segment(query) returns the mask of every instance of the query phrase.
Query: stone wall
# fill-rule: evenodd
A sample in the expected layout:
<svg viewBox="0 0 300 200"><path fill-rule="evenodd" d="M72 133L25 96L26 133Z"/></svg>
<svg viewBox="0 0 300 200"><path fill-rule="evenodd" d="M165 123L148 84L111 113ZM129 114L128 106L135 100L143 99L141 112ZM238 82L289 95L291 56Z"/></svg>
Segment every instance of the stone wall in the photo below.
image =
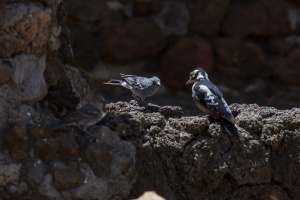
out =
<svg viewBox="0 0 300 200"><path fill-rule="evenodd" d="M256 43L270 31L280 38L268 44L279 50L273 53L279 55L282 62L293 62L297 60L297 45L288 46L284 38L295 30L288 26L283 30L284 17L267 30L262 24L259 30L249 22L249 28L240 32L225 28L225 19L230 18L230 9L267 9L260 2L244 1L206 3L189 1L182 3L175 1L120 1L69 2L65 2L69 12L69 20L74 19L70 29L79 31L78 39L92 38L91 42L72 43L75 54L73 58L69 38L70 31L65 24L66 12L62 0L0 0L0 161L0 199L125 199L136 198L146 191L154 190L167 199L254 199L299 199L299 145L300 109L280 110L252 105L232 105L232 109L247 141L244 145L224 131L217 122L210 122L207 117L183 117L183 108L175 106L161 106L150 104L147 109L139 106L134 101L113 103L106 106L107 114L100 123L90 128L94 135L93 137L78 129L63 129L56 131L49 130L47 125L64 117L86 103L95 91L88 76L74 67L68 65L74 58L77 65L92 67L99 65L118 71L125 62L129 69L144 70L161 62L166 64L148 69L153 72L161 70L161 76L168 65L183 62L208 62L207 70L218 70L216 63L211 61L217 54L224 55L224 63L228 62L231 67L236 66L227 61L227 56L236 60L236 54L226 49L241 49L244 54L237 61L244 61L245 56L251 56L250 62L258 63L266 61L265 52L262 60L258 49L263 48ZM215 9L213 5L218 5L218 16L211 17L206 30L195 26L211 13L209 9ZM89 54L80 54L87 59L78 60L76 44L86 44L86 48L98 47ZM284 14L281 1L275 1L272 11ZM270 14L262 18L259 22L277 17ZM185 54L182 61L169 59L164 57L178 59L180 54ZM212 42L219 43L218 54ZM198 4L205 9L200 12L196 9ZM184 37L187 33L193 33L194 37ZM222 34L222 38L215 36L216 32ZM234 19L228 26L239 22ZM296 6L290 6L291 11L295 11ZM202 14L196 18L193 13ZM201 56L206 52L208 56Z"/></svg>
<svg viewBox="0 0 300 200"><path fill-rule="evenodd" d="M280 83L291 86L300 86L300 69L298 65L300 56L299 39L299 23L300 9L299 4L293 1L271 0L252 1L214 0L210 1L204 0L169 1L157 0L130 0L100 1L91 0L83 1L66 0L65 5L69 15L67 20L71 31L71 41L75 54L75 65L91 71L95 68L101 71L106 70L111 71L112 75L116 77L117 72L127 72L143 74L148 73L158 73L164 84L170 89L184 89L183 83L191 70L201 65L210 73L217 74L218 79L225 81L235 79L238 84L246 84L257 79L265 79L274 80ZM101 73L98 78L107 79L107 74Z"/></svg>

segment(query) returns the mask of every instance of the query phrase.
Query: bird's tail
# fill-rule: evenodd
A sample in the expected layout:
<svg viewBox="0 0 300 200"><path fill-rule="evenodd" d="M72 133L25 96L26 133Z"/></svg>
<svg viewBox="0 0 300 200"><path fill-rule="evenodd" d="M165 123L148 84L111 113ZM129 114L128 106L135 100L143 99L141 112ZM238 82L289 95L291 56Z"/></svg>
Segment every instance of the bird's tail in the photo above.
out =
<svg viewBox="0 0 300 200"><path fill-rule="evenodd" d="M223 126L228 133L238 137L241 142L244 143L245 141L245 140L236 126L236 125L230 122L225 119L221 119L220 122L221 126Z"/></svg>
<svg viewBox="0 0 300 200"><path fill-rule="evenodd" d="M104 82L104 84L117 85L123 86L124 87L128 89L130 89L130 88L126 81L119 80L115 79L112 79L107 82Z"/></svg>
<svg viewBox="0 0 300 200"><path fill-rule="evenodd" d="M130 77L134 77L136 75L128 75L120 73L121 77L123 78Z"/></svg>
<svg viewBox="0 0 300 200"><path fill-rule="evenodd" d="M104 84L117 85L123 85L121 84L125 81L114 79L109 80L108 82L104 82Z"/></svg>

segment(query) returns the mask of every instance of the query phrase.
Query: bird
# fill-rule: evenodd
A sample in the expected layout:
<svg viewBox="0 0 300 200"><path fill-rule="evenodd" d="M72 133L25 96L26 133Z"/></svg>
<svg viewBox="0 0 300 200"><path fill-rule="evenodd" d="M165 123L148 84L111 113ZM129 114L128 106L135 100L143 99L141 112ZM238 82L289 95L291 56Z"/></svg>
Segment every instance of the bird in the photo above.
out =
<svg viewBox="0 0 300 200"><path fill-rule="evenodd" d="M131 75L127 75L120 73L121 77L125 79L123 80L112 79L107 82L104 82L104 84L117 85L121 86L130 90L135 98L141 98L138 100L140 100L144 101L146 97L150 97L154 95L158 90L161 86L161 83L159 78L155 76L154 76L150 78L139 76Z"/></svg>
<svg viewBox="0 0 300 200"><path fill-rule="evenodd" d="M87 128L94 125L100 121L105 115L105 100L102 95L97 94L92 98L83 106L79 109L68 115L59 122L51 124L47 127L51 130L54 131L61 128L66 127L77 127L83 131L91 135L93 135L93 134L89 132Z"/></svg>
<svg viewBox="0 0 300 200"><path fill-rule="evenodd" d="M232 112L224 98L222 93L215 84L210 81L206 72L201 68L197 68L190 73L189 80L185 83L188 84L194 83L192 87L192 96L195 103L198 109L204 113L209 115L214 119L220 122L220 123L227 131L234 135L238 137L241 142L244 142L244 139L238 129L236 125L236 119L233 117Z"/></svg>

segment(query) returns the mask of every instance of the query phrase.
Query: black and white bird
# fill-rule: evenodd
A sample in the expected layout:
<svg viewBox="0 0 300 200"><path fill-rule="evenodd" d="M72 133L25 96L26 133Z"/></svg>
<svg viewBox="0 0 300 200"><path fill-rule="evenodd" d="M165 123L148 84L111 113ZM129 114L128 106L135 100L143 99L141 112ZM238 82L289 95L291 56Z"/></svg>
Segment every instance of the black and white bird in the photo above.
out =
<svg viewBox="0 0 300 200"><path fill-rule="evenodd" d="M112 79L107 82L103 83L106 84L115 85L119 85L124 87L132 91L134 97L139 97L143 102L146 97L148 97L153 96L158 90L161 85L160 80L158 77L154 76L150 78L132 75L130 75L120 74L123 79L124 77L124 80L122 80Z"/></svg>
<svg viewBox="0 0 300 200"><path fill-rule="evenodd" d="M194 83L192 89L192 96L198 109L206 114L210 115L214 119L220 122L222 126L224 126L227 131L236 136L239 137L240 141L244 142L244 139L236 126L236 121L232 114L231 110L228 105L224 98L222 93L217 87L217 86L210 81L206 72L202 68L198 68L190 73L190 77L186 84Z"/></svg>
<svg viewBox="0 0 300 200"><path fill-rule="evenodd" d="M83 106L79 109L68 115L59 122L49 125L49 129L53 131L61 128L70 127L77 127L81 129L83 131L89 134L94 135L89 132L87 128L94 125L100 121L105 115L105 102L104 98L100 95L96 95L91 99Z"/></svg>

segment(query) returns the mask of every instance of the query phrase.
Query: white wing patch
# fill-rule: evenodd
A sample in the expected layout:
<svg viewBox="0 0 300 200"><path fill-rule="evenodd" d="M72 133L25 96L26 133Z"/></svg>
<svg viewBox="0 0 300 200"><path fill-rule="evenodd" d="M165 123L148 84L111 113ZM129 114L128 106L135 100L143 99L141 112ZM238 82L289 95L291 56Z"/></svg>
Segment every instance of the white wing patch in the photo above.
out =
<svg viewBox="0 0 300 200"><path fill-rule="evenodd" d="M218 104L219 103L215 100L219 97L216 97L209 89L209 88L204 85L200 85L199 87L201 91L205 92L206 95L205 95L204 99L208 105L210 105L217 106Z"/></svg>
<svg viewBox="0 0 300 200"><path fill-rule="evenodd" d="M227 112L230 113L231 113L231 110L228 105L224 99L225 98L221 98L222 101Z"/></svg>

